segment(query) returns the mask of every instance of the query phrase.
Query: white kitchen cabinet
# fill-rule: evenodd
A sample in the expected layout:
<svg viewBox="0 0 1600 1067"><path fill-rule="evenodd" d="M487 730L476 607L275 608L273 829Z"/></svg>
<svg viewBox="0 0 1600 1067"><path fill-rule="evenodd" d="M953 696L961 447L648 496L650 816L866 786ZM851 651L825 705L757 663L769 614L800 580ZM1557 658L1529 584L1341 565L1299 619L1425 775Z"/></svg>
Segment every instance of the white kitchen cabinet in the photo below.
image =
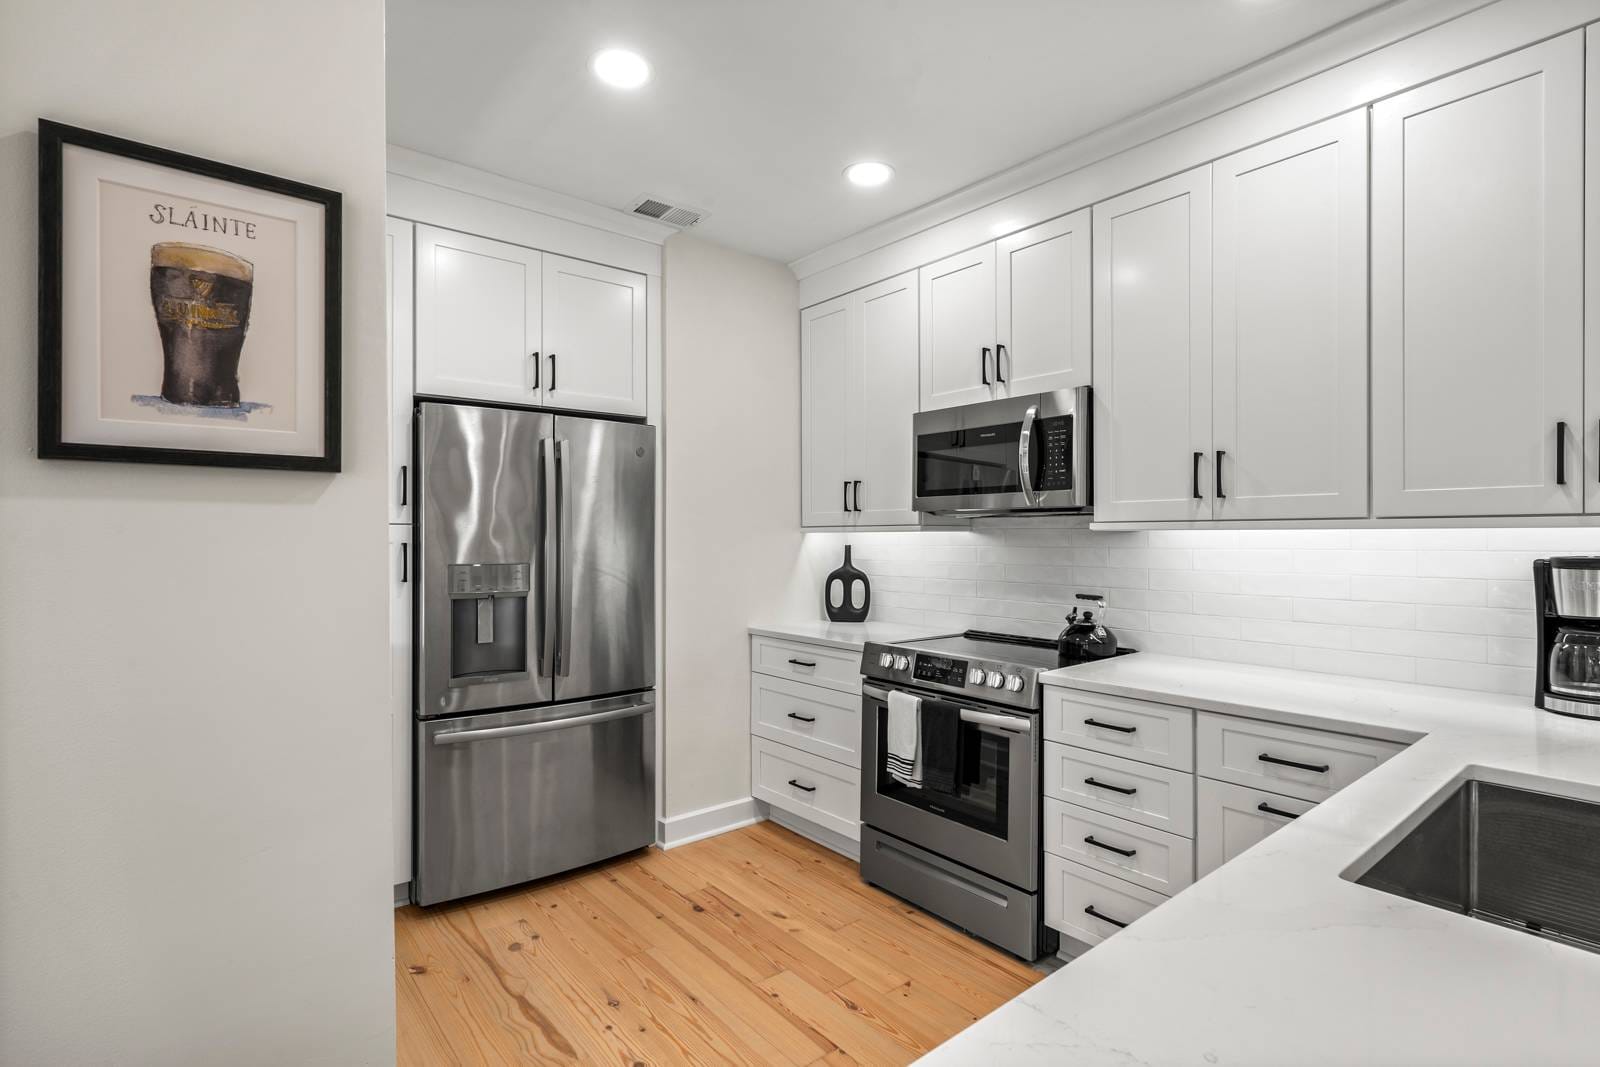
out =
<svg viewBox="0 0 1600 1067"><path fill-rule="evenodd" d="M635 416L646 415L646 278L636 273L544 253L542 267L543 404L551 408Z"/></svg>
<svg viewBox="0 0 1600 1067"><path fill-rule="evenodd" d="M413 224L407 221L390 217L385 220L388 352L388 361L391 405L389 455L389 523L408 523L412 521L410 499L411 436L414 383L414 353Z"/></svg>
<svg viewBox="0 0 1600 1067"><path fill-rule="evenodd" d="M995 245L990 243L920 268L919 277L920 303L920 409L926 411L993 399L995 383L994 348L996 341Z"/></svg>
<svg viewBox="0 0 1600 1067"><path fill-rule="evenodd" d="M1355 517L1367 515L1367 111L1361 109L1244 151L1214 163L1214 252L1212 516L1218 519L1294 519Z"/></svg>
<svg viewBox="0 0 1600 1067"><path fill-rule="evenodd" d="M1315 806L1313 802L1209 779L1197 778L1197 875L1203 877L1284 827Z"/></svg>
<svg viewBox="0 0 1600 1067"><path fill-rule="evenodd" d="M996 331L994 374L995 396L1017 396L1091 385L1092 294L1091 211L1085 209L1000 239L995 245Z"/></svg>
<svg viewBox="0 0 1600 1067"><path fill-rule="evenodd" d="M910 431L918 400L918 272L912 271L802 311L801 319L802 385L802 524L809 526L868 525L916 525L919 520L912 508L913 478Z"/></svg>
<svg viewBox="0 0 1600 1067"><path fill-rule="evenodd" d="M1592 26L1587 30L1586 44L1585 217L1585 429L1580 436L1584 443L1585 511L1592 513L1600 512L1600 27Z"/></svg>
<svg viewBox="0 0 1600 1067"><path fill-rule="evenodd" d="M542 403L540 351L542 326L541 253L527 248L427 226L416 227L416 389L422 394L528 405Z"/></svg>
<svg viewBox="0 0 1600 1067"><path fill-rule="evenodd" d="M413 562L410 556L412 532L411 526L390 525L388 534L390 589L389 607L390 659L390 699L392 738L393 842L393 884L399 886L411 881L412 843L412 763L413 723L411 683L412 623L411 575Z"/></svg>
<svg viewBox="0 0 1600 1067"><path fill-rule="evenodd" d="M1212 295L1211 170L1207 165L1096 205L1093 209L1094 307L1094 350L1095 518L1102 521L1192 520L1212 518L1211 419L1211 323Z"/></svg>
<svg viewBox="0 0 1600 1067"><path fill-rule="evenodd" d="M1583 38L1576 32L1519 51L1380 102L1372 108L1372 355L1374 512L1379 516L1526 515L1574 513L1582 506L1583 288Z"/></svg>

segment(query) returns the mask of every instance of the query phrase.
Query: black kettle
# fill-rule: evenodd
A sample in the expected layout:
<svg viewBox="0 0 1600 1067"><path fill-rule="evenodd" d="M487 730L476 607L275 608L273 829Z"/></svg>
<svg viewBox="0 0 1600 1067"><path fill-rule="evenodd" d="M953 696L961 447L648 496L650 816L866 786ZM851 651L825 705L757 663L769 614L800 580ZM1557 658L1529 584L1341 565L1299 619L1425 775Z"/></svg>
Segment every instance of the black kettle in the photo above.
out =
<svg viewBox="0 0 1600 1067"><path fill-rule="evenodd" d="M1116 634L1096 618L1095 610L1086 608L1080 617L1078 608L1074 607L1067 618L1068 625L1060 634L1057 642L1058 666L1065 666L1114 657L1119 650ZM1093 604L1103 617L1105 607L1104 594L1077 594L1076 598Z"/></svg>

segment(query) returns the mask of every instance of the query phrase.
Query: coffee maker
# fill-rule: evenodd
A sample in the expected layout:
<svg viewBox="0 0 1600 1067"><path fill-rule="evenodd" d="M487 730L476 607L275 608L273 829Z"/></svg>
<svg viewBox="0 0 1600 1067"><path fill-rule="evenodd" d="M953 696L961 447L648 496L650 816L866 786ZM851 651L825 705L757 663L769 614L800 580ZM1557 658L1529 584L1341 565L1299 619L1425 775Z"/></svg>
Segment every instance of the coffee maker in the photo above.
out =
<svg viewBox="0 0 1600 1067"><path fill-rule="evenodd" d="M1600 719L1600 556L1558 557L1533 561L1537 629L1535 702L1538 707L1562 714Z"/></svg>

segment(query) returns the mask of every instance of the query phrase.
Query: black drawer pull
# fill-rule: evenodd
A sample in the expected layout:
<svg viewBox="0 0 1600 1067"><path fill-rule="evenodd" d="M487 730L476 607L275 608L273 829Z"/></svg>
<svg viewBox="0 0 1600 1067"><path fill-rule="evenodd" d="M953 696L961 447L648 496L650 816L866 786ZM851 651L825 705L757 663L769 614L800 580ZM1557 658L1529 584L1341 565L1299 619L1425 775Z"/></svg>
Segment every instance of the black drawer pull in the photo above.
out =
<svg viewBox="0 0 1600 1067"><path fill-rule="evenodd" d="M791 779L787 781L789 785L807 792L816 792L816 786L806 786L794 779Z"/></svg>
<svg viewBox="0 0 1600 1067"><path fill-rule="evenodd" d="M1113 918L1098 911L1093 905L1089 905L1084 910L1086 914L1111 924L1119 928L1126 928L1128 923Z"/></svg>
<svg viewBox="0 0 1600 1067"><path fill-rule="evenodd" d="M816 661L807 661L791 658L788 661L790 664L809 668L813 668L817 666Z"/></svg>
<svg viewBox="0 0 1600 1067"><path fill-rule="evenodd" d="M1130 858L1136 855L1137 849L1125 849L1101 842L1095 839L1093 835L1089 835L1084 838L1084 842L1095 847L1118 854L1124 857Z"/></svg>
<svg viewBox="0 0 1600 1067"><path fill-rule="evenodd" d="M1266 753L1261 753L1257 759L1261 762L1295 768L1318 773L1327 773L1330 769L1330 765L1325 764L1319 765L1304 763L1272 756Z"/></svg>
<svg viewBox="0 0 1600 1067"><path fill-rule="evenodd" d="M1091 717L1083 720L1084 724L1091 727L1106 729L1125 734L1131 734L1137 732L1137 726L1125 726L1101 722Z"/></svg>
<svg viewBox="0 0 1600 1067"><path fill-rule="evenodd" d="M1084 783L1088 785L1109 790L1121 794L1129 796L1136 794L1138 788L1134 787L1122 787L1100 782L1091 776L1084 779Z"/></svg>
<svg viewBox="0 0 1600 1067"><path fill-rule="evenodd" d="M812 723L816 721L814 717L803 716L795 712L789 712L786 717L805 723Z"/></svg>
<svg viewBox="0 0 1600 1067"><path fill-rule="evenodd" d="M1287 819L1294 819L1298 818L1298 814L1289 812L1276 808L1265 802L1258 804L1257 810L1267 814Z"/></svg>

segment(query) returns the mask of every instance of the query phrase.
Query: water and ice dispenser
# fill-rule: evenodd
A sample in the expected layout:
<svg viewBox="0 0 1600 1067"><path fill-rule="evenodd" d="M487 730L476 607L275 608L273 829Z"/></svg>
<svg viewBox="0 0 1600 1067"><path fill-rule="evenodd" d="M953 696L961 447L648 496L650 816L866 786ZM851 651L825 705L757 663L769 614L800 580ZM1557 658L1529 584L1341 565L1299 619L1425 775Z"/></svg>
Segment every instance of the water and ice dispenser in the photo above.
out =
<svg viewBox="0 0 1600 1067"><path fill-rule="evenodd" d="M447 582L450 605L450 685L454 687L526 675L528 671L527 599L530 589L530 565L526 563L448 564Z"/></svg>

